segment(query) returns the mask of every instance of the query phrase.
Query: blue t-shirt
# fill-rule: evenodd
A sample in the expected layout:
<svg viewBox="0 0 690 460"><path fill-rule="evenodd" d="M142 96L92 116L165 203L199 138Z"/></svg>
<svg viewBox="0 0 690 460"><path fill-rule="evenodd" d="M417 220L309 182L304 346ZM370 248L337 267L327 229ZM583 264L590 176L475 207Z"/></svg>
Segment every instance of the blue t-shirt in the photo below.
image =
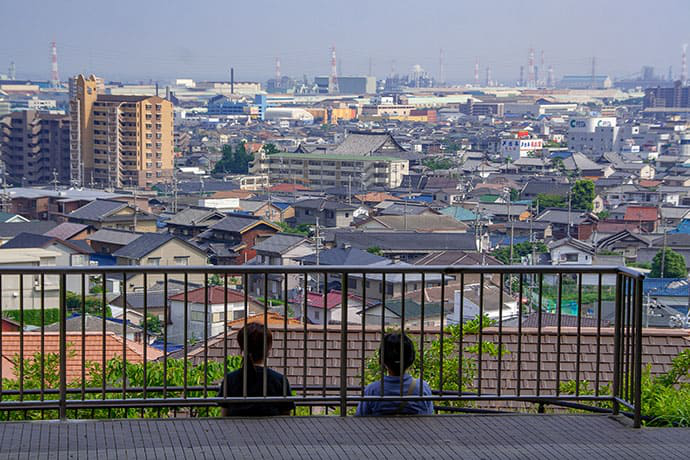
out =
<svg viewBox="0 0 690 460"><path fill-rule="evenodd" d="M389 401L363 401L358 404L356 415L361 416L374 415L372 416L397 414L414 415L433 415L433 401L407 401L403 409L400 411L401 401ZM400 376L384 376L384 396L400 396ZM380 379L366 386L364 393L365 396L381 396L381 381ZM403 378L403 395L407 396L411 384L413 379L409 374L405 374ZM423 390L422 393L425 397L432 395L431 389L426 382L422 381ZM420 380L416 378L417 382L413 392L415 396L419 394L419 390Z"/></svg>

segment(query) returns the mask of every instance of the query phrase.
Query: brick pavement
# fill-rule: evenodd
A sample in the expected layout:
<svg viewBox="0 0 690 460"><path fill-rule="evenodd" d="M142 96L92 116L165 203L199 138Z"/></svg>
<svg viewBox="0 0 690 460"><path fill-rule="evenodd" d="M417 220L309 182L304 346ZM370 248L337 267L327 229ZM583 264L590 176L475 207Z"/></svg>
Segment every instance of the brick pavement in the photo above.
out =
<svg viewBox="0 0 690 460"><path fill-rule="evenodd" d="M513 458L561 460L572 458L687 458L690 454L690 429L650 428L632 429L627 422L600 415L463 415L407 418L282 417L270 419L196 419L11 422L0 423L0 458L108 458L135 459L164 458L168 460L183 458L418 458L478 459Z"/></svg>

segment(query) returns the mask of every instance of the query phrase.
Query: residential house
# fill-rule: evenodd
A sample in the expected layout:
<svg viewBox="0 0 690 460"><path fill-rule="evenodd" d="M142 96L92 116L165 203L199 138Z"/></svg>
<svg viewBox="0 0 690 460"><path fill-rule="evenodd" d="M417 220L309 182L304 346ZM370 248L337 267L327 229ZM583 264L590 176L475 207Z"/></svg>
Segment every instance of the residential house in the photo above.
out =
<svg viewBox="0 0 690 460"><path fill-rule="evenodd" d="M105 228L98 230L86 238L86 240L95 252L91 259L97 260L101 265L114 265L116 261L112 254L123 247L129 244L141 236L143 233L137 233L125 230L118 230Z"/></svg>
<svg viewBox="0 0 690 460"><path fill-rule="evenodd" d="M178 237L185 239L190 239L195 237L224 218L225 214L214 209L200 207L190 206L178 212L165 222L167 228L169 233Z"/></svg>
<svg viewBox="0 0 690 460"><path fill-rule="evenodd" d="M302 258L315 252L315 245L305 237L301 235L279 233L271 236L253 246L257 256L247 263L257 265L290 266L299 265ZM263 275L249 275L250 292L261 298L266 295L270 298L282 298L287 281L287 289L292 290L299 286L303 275L297 274L288 274L286 275L273 273L268 274L265 280ZM266 283L268 294L264 294L264 283Z"/></svg>
<svg viewBox="0 0 690 460"><path fill-rule="evenodd" d="M106 228L135 231L148 232L153 232L157 231L157 217L149 213L144 211L137 206L125 202L112 200L96 199L68 214L67 217L70 222L79 223L91 226L96 229Z"/></svg>
<svg viewBox="0 0 690 460"><path fill-rule="evenodd" d="M405 215L401 216L389 215L373 216L354 225L359 229L364 230L386 231L384 230L399 231L412 230L420 232L459 232L463 233L467 231L468 225L457 220L451 216L434 214L432 215Z"/></svg>
<svg viewBox="0 0 690 460"><path fill-rule="evenodd" d="M59 275L44 275L42 285L40 275L36 274L27 275L7 276L2 277L2 289L0 293L0 300L5 311L19 309L21 305L25 309L39 309L43 300L45 308L59 308ZM64 256L59 251L39 248L0 249L0 267L15 266L56 266L58 258Z"/></svg>
<svg viewBox="0 0 690 460"><path fill-rule="evenodd" d="M116 259L117 265L130 266L202 266L207 264L207 257L205 251L186 241L169 234L145 233L130 243L119 249L112 254ZM132 273L127 275L127 290L143 287L144 283L143 274L139 273ZM198 283L202 282L204 278L203 274L192 274L185 276L188 281ZM186 278L182 273L170 273L168 279L180 281ZM150 275L147 280L148 285L156 282L158 277Z"/></svg>
<svg viewBox="0 0 690 460"><path fill-rule="evenodd" d="M626 222L637 223L641 229L649 233L652 233L656 231L659 220L659 211L658 207L652 206L635 206L631 205L626 208L625 214L623 220Z"/></svg>
<svg viewBox="0 0 690 460"><path fill-rule="evenodd" d="M243 318L245 314L245 297L243 292L225 288L221 286L204 286L187 292L181 292L169 297L169 316L171 323L168 329L168 339L171 343L184 344L185 334L185 316L186 324L187 341L205 340L210 337L216 336L224 331L227 323ZM252 299L247 305L247 315L251 315L263 312L263 307Z"/></svg>
<svg viewBox="0 0 690 460"><path fill-rule="evenodd" d="M343 293L338 290L330 290L324 298L323 293L308 291L306 301L306 318L308 323L313 324L340 324L342 320L342 301ZM352 292L348 297L348 303L347 320L348 324L361 324L361 319L358 314L363 305L362 298ZM304 307L305 300L301 291L288 300L289 308L294 312L294 316L302 322L304 321L302 314Z"/></svg>
<svg viewBox="0 0 690 460"><path fill-rule="evenodd" d="M58 224L52 221L30 221L27 222L0 223L0 245L1 245L13 238L20 233L24 233L43 234L55 228Z"/></svg>
<svg viewBox="0 0 690 460"><path fill-rule="evenodd" d="M334 228L348 227L352 222L354 218L354 213L357 208L351 205L321 198L314 198L297 201L293 203L294 213L294 217L288 220L288 223L294 226L303 225L315 225L317 221L321 227Z"/></svg>
<svg viewBox="0 0 690 460"><path fill-rule="evenodd" d="M626 262L637 262L638 258L638 252L639 248L648 247L652 244L650 236L642 234L638 231L633 231L629 229L625 229L616 233L604 237L596 241L596 245L597 251L602 251L617 252L623 254Z"/></svg>
<svg viewBox="0 0 690 460"><path fill-rule="evenodd" d="M245 263L256 256L255 244L280 231L280 227L275 224L253 216L238 214L230 214L197 236L194 240L196 244L207 252L210 262L215 265L233 265Z"/></svg>
<svg viewBox="0 0 690 460"><path fill-rule="evenodd" d="M86 240L86 238L94 232L93 228L87 225L67 222L63 222L47 232L43 233L43 235L58 238L62 240Z"/></svg>

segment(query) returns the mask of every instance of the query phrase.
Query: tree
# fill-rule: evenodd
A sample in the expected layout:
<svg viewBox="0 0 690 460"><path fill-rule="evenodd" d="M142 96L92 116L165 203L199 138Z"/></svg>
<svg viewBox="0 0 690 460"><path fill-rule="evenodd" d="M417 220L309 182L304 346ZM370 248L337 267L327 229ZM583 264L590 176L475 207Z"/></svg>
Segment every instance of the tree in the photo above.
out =
<svg viewBox="0 0 690 460"><path fill-rule="evenodd" d="M454 164L453 160L446 158L428 158L423 160L423 165L433 170L445 170L453 168Z"/></svg>
<svg viewBox="0 0 690 460"><path fill-rule="evenodd" d="M657 252L652 261L652 268L650 274L650 278L683 278L687 276L687 270L684 257L671 249L667 248ZM662 256L663 258L663 271L662 268Z"/></svg>
<svg viewBox="0 0 690 460"><path fill-rule="evenodd" d="M592 211L593 207L593 201L595 197L595 187L593 181L586 179L576 181L571 190L571 205L573 209Z"/></svg>
<svg viewBox="0 0 690 460"><path fill-rule="evenodd" d="M510 246L504 246L492 252L492 256L496 257L500 261L505 264L520 264L522 261L522 257L532 254L533 249L536 254L548 253L548 249L544 243L538 242L535 243L525 242L513 244L513 260L510 261Z"/></svg>
<svg viewBox="0 0 690 460"><path fill-rule="evenodd" d="M212 172L215 174L224 174L228 173L241 174L247 174L249 169L249 164L253 158L251 154L247 152L245 141L236 146L234 150L232 145L228 144L224 145L222 151L222 157L216 164Z"/></svg>
<svg viewBox="0 0 690 460"><path fill-rule="evenodd" d="M365 250L369 253L380 256L383 256L383 253L381 248L377 246L373 246L368 248Z"/></svg>
<svg viewBox="0 0 690 460"><path fill-rule="evenodd" d="M563 208L567 207L566 199L562 196L551 194L539 194L537 197L540 209L551 208Z"/></svg>
<svg viewBox="0 0 690 460"><path fill-rule="evenodd" d="M262 149L264 153L268 155L278 153L280 153L280 151L275 145L271 143L266 143L268 144L263 145Z"/></svg>

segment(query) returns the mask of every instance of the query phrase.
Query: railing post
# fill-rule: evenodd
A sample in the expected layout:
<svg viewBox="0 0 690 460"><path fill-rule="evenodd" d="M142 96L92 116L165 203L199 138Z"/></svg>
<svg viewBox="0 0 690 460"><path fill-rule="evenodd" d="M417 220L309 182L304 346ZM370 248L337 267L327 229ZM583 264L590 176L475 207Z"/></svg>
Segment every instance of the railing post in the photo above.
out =
<svg viewBox="0 0 690 460"><path fill-rule="evenodd" d="M59 331L59 344L60 354L59 377L59 418L65 421L67 417L66 406L66 392L67 388L66 375L67 359L66 326L67 315L66 312L66 273L60 273L59 292L60 297L59 304L59 314L60 318Z"/></svg>
<svg viewBox="0 0 690 460"><path fill-rule="evenodd" d="M341 316L340 361L340 415L344 418L347 414L347 375L348 341L347 343L348 335L347 331L348 321L348 277L347 273L341 273Z"/></svg>
<svg viewBox="0 0 690 460"><path fill-rule="evenodd" d="M619 395L619 387L620 383L619 379L620 375L620 346L621 336L620 332L621 328L621 308L623 291L622 287L623 277L621 273L616 273L616 280L615 308L614 319L614 364L612 390L613 401L612 404L612 411L613 415L619 415L619 404L617 399Z"/></svg>
<svg viewBox="0 0 690 460"><path fill-rule="evenodd" d="M643 312L642 302L643 294L643 277L636 280L635 289L635 296L634 300L635 304L635 343L634 358L635 366L634 371L635 375L634 384L634 427L638 429L641 425L641 395L642 373L642 342L643 332L642 328Z"/></svg>

